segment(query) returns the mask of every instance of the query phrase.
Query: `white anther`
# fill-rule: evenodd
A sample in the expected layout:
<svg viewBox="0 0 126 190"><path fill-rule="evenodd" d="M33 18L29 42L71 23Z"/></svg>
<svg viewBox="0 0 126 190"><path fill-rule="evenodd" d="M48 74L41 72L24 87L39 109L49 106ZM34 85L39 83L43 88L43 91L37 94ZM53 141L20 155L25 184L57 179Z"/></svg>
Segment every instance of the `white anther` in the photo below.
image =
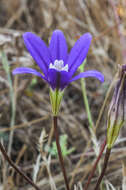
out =
<svg viewBox="0 0 126 190"><path fill-rule="evenodd" d="M50 63L49 67L51 70L51 68L56 70L59 71L64 71L68 72L68 65L67 63L64 67L64 61L62 60L56 60L55 59L54 64Z"/></svg>

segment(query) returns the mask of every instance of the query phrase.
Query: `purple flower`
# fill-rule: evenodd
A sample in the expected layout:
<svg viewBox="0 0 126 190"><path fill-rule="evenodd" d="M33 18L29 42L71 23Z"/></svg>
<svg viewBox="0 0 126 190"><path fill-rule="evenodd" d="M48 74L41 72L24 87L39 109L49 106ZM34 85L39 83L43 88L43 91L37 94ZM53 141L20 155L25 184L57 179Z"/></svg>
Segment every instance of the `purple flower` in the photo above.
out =
<svg viewBox="0 0 126 190"><path fill-rule="evenodd" d="M50 86L52 90L58 89L63 90L66 86L72 82L81 78L91 77L95 77L101 81L102 82L104 81L104 77L100 72L93 70L88 71L78 74L80 75L74 76L74 75L79 66L83 63L84 59L85 59L89 49L92 37L90 33L87 33L80 37L80 39L76 42L74 46L71 50L69 54L68 53L67 48L67 44L63 33L59 30L55 30L52 35L52 36L49 47L47 47L45 43L39 37L32 33L28 32L26 32L23 36L24 42L26 47L37 64L42 72L42 73L39 72L34 69L30 68L23 67L17 68L13 70L13 74L21 74L30 73L38 76L45 80Z"/></svg>

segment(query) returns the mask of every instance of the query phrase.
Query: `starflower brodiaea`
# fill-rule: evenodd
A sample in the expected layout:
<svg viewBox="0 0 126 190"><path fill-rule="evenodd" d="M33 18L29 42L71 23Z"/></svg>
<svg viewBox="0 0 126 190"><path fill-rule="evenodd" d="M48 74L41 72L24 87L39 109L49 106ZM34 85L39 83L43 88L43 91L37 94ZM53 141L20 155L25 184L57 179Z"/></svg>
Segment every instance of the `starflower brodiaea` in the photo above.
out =
<svg viewBox="0 0 126 190"><path fill-rule="evenodd" d="M50 92L51 102L54 116L55 115L57 115L59 110L60 103L62 98L64 89L72 82L81 78L92 77L94 77L98 79L102 82L104 81L104 76L99 72L94 70L90 70L79 74L75 77L74 75L78 68L83 62L88 52L92 38L91 34L90 33L86 33L82 36L80 38L75 44L73 48L71 50L69 54L68 55L67 44L64 35L61 30L55 30L52 35L49 46L48 48L42 39L39 37L32 33L28 32L24 33L23 37L25 45L28 50L35 61L39 67L41 71L42 72L38 72L37 70L30 68L23 67L17 68L13 70L13 74L24 74L28 73L36 75L40 77L46 81L49 84L50 88Z"/></svg>

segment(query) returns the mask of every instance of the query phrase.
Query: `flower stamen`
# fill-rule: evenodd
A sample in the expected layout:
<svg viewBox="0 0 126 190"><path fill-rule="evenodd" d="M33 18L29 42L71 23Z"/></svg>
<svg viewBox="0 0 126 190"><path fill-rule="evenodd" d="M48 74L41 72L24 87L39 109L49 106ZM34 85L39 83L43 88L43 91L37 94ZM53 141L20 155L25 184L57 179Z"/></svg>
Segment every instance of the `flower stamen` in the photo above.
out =
<svg viewBox="0 0 126 190"><path fill-rule="evenodd" d="M51 62L49 66L50 69L54 69L58 71L64 71L68 72L68 65L67 63L64 67L64 61L62 60L55 60L53 65Z"/></svg>

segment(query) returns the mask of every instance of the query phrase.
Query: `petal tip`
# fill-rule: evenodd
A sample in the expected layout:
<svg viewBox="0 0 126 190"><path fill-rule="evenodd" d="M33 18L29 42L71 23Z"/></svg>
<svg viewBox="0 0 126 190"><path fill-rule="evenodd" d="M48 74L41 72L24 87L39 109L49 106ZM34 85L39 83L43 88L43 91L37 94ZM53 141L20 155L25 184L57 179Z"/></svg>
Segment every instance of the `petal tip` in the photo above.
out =
<svg viewBox="0 0 126 190"><path fill-rule="evenodd" d="M104 75L100 72L97 71L96 77L99 81L103 83L104 81Z"/></svg>
<svg viewBox="0 0 126 190"><path fill-rule="evenodd" d="M89 33L85 33L84 36L91 41L92 40L92 36L91 33L87 32Z"/></svg>
<svg viewBox="0 0 126 190"><path fill-rule="evenodd" d="M64 36L64 34L61 30L57 29L53 31L53 35L60 36Z"/></svg>
<svg viewBox="0 0 126 190"><path fill-rule="evenodd" d="M24 40L26 38L29 36L30 32L26 32L22 35Z"/></svg>
<svg viewBox="0 0 126 190"><path fill-rule="evenodd" d="M99 81L103 83L104 81L104 76L101 72L97 71L94 71L95 75L95 76Z"/></svg>
<svg viewBox="0 0 126 190"><path fill-rule="evenodd" d="M24 41L28 39L30 39L30 38L35 36L35 34L31 32L26 32L22 35L24 40Z"/></svg>
<svg viewBox="0 0 126 190"><path fill-rule="evenodd" d="M57 29L52 32L54 33L63 33L61 30Z"/></svg>
<svg viewBox="0 0 126 190"><path fill-rule="evenodd" d="M17 69L14 69L12 72L13 75L16 75L17 74L17 70L16 72Z"/></svg>
<svg viewBox="0 0 126 190"><path fill-rule="evenodd" d="M104 81L105 80L103 74L100 81L103 83Z"/></svg>

